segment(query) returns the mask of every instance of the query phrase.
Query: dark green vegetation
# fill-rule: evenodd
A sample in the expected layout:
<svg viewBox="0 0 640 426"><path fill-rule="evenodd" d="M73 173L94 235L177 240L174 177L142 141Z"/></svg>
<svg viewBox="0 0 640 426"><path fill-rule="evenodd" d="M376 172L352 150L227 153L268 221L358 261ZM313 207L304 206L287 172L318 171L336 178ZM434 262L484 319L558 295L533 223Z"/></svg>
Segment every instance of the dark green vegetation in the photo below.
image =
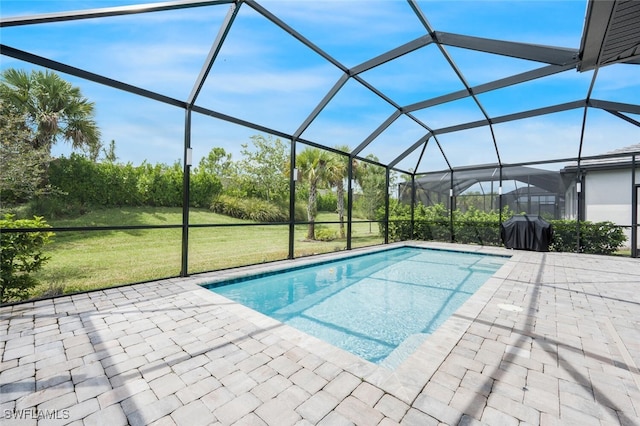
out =
<svg viewBox="0 0 640 426"><path fill-rule="evenodd" d="M389 241L399 241L413 239L423 240L452 241L465 244L502 245L500 234L500 216L498 211L484 212L471 207L465 212L456 209L451 217L447 209L442 204L426 207L420 204L414 210L414 221L412 229L410 206L394 202L391 203L389 222ZM575 220L550 220L554 233L554 238L549 250L560 252L576 252L579 231L580 234L580 253L612 255L627 241L622 228L610 222L593 223L581 220L579 227ZM502 214L502 220L506 220L514 214L505 209ZM385 227L381 224L381 233Z"/></svg>
<svg viewBox="0 0 640 426"><path fill-rule="evenodd" d="M48 244L53 234L49 232L25 232L15 233L1 232L0 237L0 264L1 268L0 279L0 303L27 298L33 288L37 285L37 281L31 273L39 271L48 259L43 253L44 246ZM0 221L1 229L22 228L44 228L48 226L42 218L37 217L32 220L16 220L13 215L7 214Z"/></svg>

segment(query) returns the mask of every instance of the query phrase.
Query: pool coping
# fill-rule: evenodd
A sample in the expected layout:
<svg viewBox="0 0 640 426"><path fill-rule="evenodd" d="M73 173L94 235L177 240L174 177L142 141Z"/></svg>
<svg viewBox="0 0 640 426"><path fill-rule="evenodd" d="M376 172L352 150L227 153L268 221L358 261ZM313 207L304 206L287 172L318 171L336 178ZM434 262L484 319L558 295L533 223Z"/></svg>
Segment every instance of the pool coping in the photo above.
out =
<svg viewBox="0 0 640 426"><path fill-rule="evenodd" d="M213 303L225 305L226 309L260 328L277 334L280 338L320 356L356 376L392 394L407 404L411 404L441 365L473 322L490 300L519 261L522 253L499 247L459 245L448 243L444 244L416 241L403 241L382 246L364 247L347 251L327 253L315 256L237 268L194 276L189 281L198 285L207 295L202 295ZM431 334L393 370L383 366L375 364L349 352L209 290L205 285L267 273L313 265L324 262L392 249L400 247L414 247L438 250L491 255L508 257L507 261L436 330Z"/></svg>

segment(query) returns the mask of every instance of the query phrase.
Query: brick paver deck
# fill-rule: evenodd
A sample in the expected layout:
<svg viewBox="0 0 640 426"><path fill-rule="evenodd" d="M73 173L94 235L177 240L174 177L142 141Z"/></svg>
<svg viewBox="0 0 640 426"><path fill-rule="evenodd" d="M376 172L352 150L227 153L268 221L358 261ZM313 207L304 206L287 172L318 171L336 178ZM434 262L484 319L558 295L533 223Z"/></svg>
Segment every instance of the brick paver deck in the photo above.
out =
<svg viewBox="0 0 640 426"><path fill-rule="evenodd" d="M24 425L238 425L456 425L486 424L491 425L640 425L640 262L634 259L555 253L513 252L501 249L437 244L424 245L514 255L465 305L394 371L375 365L221 297L199 286L203 282L248 272L242 270L135 285L0 308L0 422L3 426ZM246 268L252 272L279 265Z"/></svg>

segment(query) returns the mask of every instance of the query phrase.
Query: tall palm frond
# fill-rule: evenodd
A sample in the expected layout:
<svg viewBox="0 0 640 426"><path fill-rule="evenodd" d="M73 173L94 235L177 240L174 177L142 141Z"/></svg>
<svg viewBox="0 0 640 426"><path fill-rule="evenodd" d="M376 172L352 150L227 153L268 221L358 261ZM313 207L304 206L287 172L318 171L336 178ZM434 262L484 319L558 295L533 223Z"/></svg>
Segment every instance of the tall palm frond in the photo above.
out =
<svg viewBox="0 0 640 426"><path fill-rule="evenodd" d="M79 88L73 86L55 73L48 71L33 71L29 74L23 70L7 69L0 74L0 95L5 101L9 102L19 111L25 114L27 123L32 129L35 136L32 144L35 149L44 148L49 151L53 145L60 139L70 143L74 149L87 148L94 151L100 144L100 132L94 119L95 105L83 96Z"/></svg>
<svg viewBox="0 0 640 426"><path fill-rule="evenodd" d="M326 167L329 160L328 153L317 148L305 148L296 158L296 164L301 174L301 182L306 182L309 186L309 195L307 207L308 226L307 239L315 240L315 219L317 212L317 192L318 186L322 180L326 178Z"/></svg>

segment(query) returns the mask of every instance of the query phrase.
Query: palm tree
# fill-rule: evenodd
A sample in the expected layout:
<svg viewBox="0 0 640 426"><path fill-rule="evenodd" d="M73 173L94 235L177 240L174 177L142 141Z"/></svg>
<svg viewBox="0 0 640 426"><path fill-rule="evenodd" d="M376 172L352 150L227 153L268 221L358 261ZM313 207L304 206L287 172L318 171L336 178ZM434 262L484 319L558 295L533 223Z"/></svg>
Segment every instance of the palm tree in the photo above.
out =
<svg viewBox="0 0 640 426"><path fill-rule="evenodd" d="M317 190L318 186L325 177L326 171L326 166L329 159L327 153L317 148L306 148L296 157L296 165L300 171L301 175L301 180L309 184L309 194L307 208L308 228L307 239L311 240L315 240L315 219L317 212Z"/></svg>
<svg viewBox="0 0 640 426"><path fill-rule="evenodd" d="M26 71L10 68L3 71L0 75L0 97L26 116L27 125L33 130L35 136L32 141L32 146L36 149L44 148L48 153L59 138L70 143L74 149L85 149L91 153L99 153L100 141L100 132L94 119L94 104L83 97L79 88L73 86L55 73L48 71L40 71L32 70L29 75Z"/></svg>
<svg viewBox="0 0 640 426"><path fill-rule="evenodd" d="M336 187L337 197L337 213L338 211L340 225L339 226L340 238L345 238L344 219L344 194L345 190L344 185L344 180L347 176L348 173L349 155L331 154L326 170L327 178L329 185ZM337 146L336 149L345 152L349 152L350 148L347 146Z"/></svg>
<svg viewBox="0 0 640 426"><path fill-rule="evenodd" d="M376 210L380 207L384 205L387 191L386 184L386 171L381 167L368 163L364 163L356 169L354 175L356 180L362 191L362 204L363 212L367 220L374 220ZM366 158L374 161L379 162L378 158L374 154L369 154ZM371 221L369 224L369 231L372 232Z"/></svg>

